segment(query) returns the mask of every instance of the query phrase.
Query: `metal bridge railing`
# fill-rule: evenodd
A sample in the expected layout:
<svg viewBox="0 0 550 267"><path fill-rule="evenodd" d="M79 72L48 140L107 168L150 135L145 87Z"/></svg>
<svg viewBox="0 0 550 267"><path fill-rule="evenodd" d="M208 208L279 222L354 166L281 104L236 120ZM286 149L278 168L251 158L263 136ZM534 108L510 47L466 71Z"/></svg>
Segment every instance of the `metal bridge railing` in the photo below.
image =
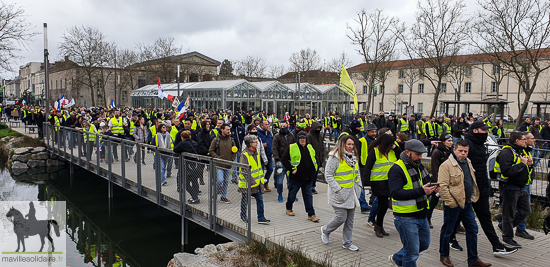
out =
<svg viewBox="0 0 550 267"><path fill-rule="evenodd" d="M166 208L182 216L182 244L186 243L187 220L191 220L213 231L233 240L251 239L251 198L250 189L238 192L238 178L244 169L250 179L250 166L239 163L188 153L177 154L170 150L147 144L102 134L94 134L71 128L44 123L44 140L49 150L61 158L109 180L109 198L113 195L112 185L116 184Z"/></svg>

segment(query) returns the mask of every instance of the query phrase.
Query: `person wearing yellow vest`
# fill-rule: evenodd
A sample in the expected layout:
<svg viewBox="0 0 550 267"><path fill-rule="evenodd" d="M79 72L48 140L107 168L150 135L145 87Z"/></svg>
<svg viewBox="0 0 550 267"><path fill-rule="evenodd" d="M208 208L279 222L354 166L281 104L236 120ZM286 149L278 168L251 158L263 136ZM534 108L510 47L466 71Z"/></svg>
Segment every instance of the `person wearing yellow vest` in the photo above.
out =
<svg viewBox="0 0 550 267"><path fill-rule="evenodd" d="M377 237L381 238L390 235L383 229L383 223L385 215L389 207L388 196L389 198L388 181L388 172L391 167L398 159L401 149L396 145L392 134L381 134L374 142L369 145L366 163L363 171L362 169L363 184L369 183L365 180L370 179L372 194L377 197L378 205L376 223L374 230Z"/></svg>
<svg viewBox="0 0 550 267"><path fill-rule="evenodd" d="M248 188L250 188L251 196L256 199L257 213L258 224L269 224L270 220L266 219L264 215L264 211L263 196L265 180L264 179L264 173L262 168L261 159L257 149L259 144L256 136L252 135L247 135L244 139L244 143L246 147L240 158L240 163L250 166L250 174L248 168L240 168L238 184L238 192L242 193L241 204L241 208L240 217L243 222L248 223L247 209L248 205Z"/></svg>
<svg viewBox="0 0 550 267"><path fill-rule="evenodd" d="M134 157L134 162L137 163L137 157L141 150L141 161L143 165L146 165L145 160L145 147L138 145L144 143L142 144L147 143L147 137L149 133L149 129L148 129L146 124L145 123L145 118L140 116L138 120L135 124L135 129L133 137L134 137L134 141L137 143L136 150Z"/></svg>
<svg viewBox="0 0 550 267"><path fill-rule="evenodd" d="M359 248L353 244L352 238L355 210L359 205L358 199L361 193L362 186L359 165L358 152L356 148L356 144L350 135L343 135L333 151L330 152L325 169L325 178L328 185L327 195L329 203L335 211L335 217L330 220L325 226L321 227L321 238L323 243L328 244L330 234L343 224L343 248L356 252Z"/></svg>
<svg viewBox="0 0 550 267"><path fill-rule="evenodd" d="M533 159L533 164L529 168L529 181L525 188L529 196L529 203L531 200L530 198L531 194L531 185L533 182L534 169L536 166L539 159L544 157L539 157L537 158L533 155L531 153L534 149L536 142L535 136L531 133L526 133L526 146L524 149L524 154ZM535 237L526 231L526 220L523 220L516 228L515 236L520 237L531 240L535 240Z"/></svg>
<svg viewBox="0 0 550 267"><path fill-rule="evenodd" d="M409 139L411 136L409 124L409 122L407 118L407 114L405 113L404 113L401 119L398 120L397 131L400 132L404 133Z"/></svg>
<svg viewBox="0 0 550 267"><path fill-rule="evenodd" d="M330 136L330 134L332 122L330 115L331 114L327 112L325 117L323 119L323 124L322 122L323 128L323 140L325 137L327 132L328 132Z"/></svg>
<svg viewBox="0 0 550 267"><path fill-rule="evenodd" d="M339 116L338 112L333 112L333 115L331 116L332 124L332 130L330 135L329 136L329 140L331 141L333 140L332 137L334 134L334 142L337 142L340 134L340 131L342 127L341 119Z"/></svg>
<svg viewBox="0 0 550 267"><path fill-rule="evenodd" d="M496 158L495 167L499 179L502 199L502 221L499 227L502 231L503 242L510 247L517 248L523 247L513 239L514 235L513 228L519 225L531 212L529 194L526 187L530 182L530 173L532 172L533 160L529 154L525 154L525 149L527 146L527 134L517 131L511 133L509 137L509 144L502 149Z"/></svg>
<svg viewBox="0 0 550 267"><path fill-rule="evenodd" d="M157 133L155 137L155 146L160 148L172 150L173 148L173 141L170 135L167 131L167 126L164 124L160 124L157 130ZM165 155L160 151L160 157L161 179L161 183L163 186L167 185L166 176L165 178L168 165L168 160L171 158L167 155Z"/></svg>
<svg viewBox="0 0 550 267"><path fill-rule="evenodd" d="M434 192L439 192L439 186L430 184L430 176L422 164L422 154L428 152L423 143L418 140L410 140L405 145L405 151L399 155L399 160L393 164L388 173L388 182L394 217L394 223L402 241L403 248L396 253L389 256L389 260L396 266L415 266L420 253L428 248L430 243L430 231L426 215L429 208L429 204L427 196Z"/></svg>
<svg viewBox="0 0 550 267"><path fill-rule="evenodd" d="M88 161L90 161L94 146L96 140L98 136L96 135L97 131L94 124L90 124L86 119L82 123L83 128L74 128L78 130L83 130L83 136L85 145L84 154Z"/></svg>
<svg viewBox="0 0 550 267"><path fill-rule="evenodd" d="M318 170L318 166L315 154L316 153L311 144L307 144L307 133L301 130L298 134L298 143L291 144L288 149L286 149L282 157L281 162L287 171L288 179L288 187L289 187L286 205L286 215L293 216L295 215L292 209L294 201L295 201L297 192L301 189L304 200L305 209L308 215L308 220L314 222L318 222L319 218L315 215L315 211L313 205L312 182Z"/></svg>
<svg viewBox="0 0 550 267"><path fill-rule="evenodd" d="M122 117L120 112L121 111L117 110L114 113L114 117L112 117L109 121L108 125L114 137L119 137L117 138L125 139L124 127L128 127L128 123L126 119L127 118ZM110 144L112 144L112 152L114 157L114 161L117 162L118 160L118 142L114 141ZM130 160L129 159L128 154L126 158L126 161Z"/></svg>

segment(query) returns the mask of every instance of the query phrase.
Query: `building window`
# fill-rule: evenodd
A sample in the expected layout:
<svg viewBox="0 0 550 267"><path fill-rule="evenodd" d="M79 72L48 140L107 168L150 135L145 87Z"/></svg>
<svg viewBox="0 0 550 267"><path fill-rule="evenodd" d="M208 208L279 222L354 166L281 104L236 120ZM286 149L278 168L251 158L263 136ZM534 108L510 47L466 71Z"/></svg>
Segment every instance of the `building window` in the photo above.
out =
<svg viewBox="0 0 550 267"><path fill-rule="evenodd" d="M472 67L466 67L466 76L471 76L472 74Z"/></svg>
<svg viewBox="0 0 550 267"><path fill-rule="evenodd" d="M398 92L399 94L403 94L403 86L404 85L400 84L398 86Z"/></svg>
<svg viewBox="0 0 550 267"><path fill-rule="evenodd" d="M384 110L382 110L383 108L383 104L381 101L379 104L379 110L380 112Z"/></svg>
<svg viewBox="0 0 550 267"><path fill-rule="evenodd" d="M525 72L528 73L530 72L530 64L525 64L524 67Z"/></svg>
<svg viewBox="0 0 550 267"><path fill-rule="evenodd" d="M471 93L471 84L472 83L469 82L465 83L465 93Z"/></svg>
<svg viewBox="0 0 550 267"><path fill-rule="evenodd" d="M402 79L404 78L404 70L399 70L399 78Z"/></svg>
<svg viewBox="0 0 550 267"><path fill-rule="evenodd" d="M440 114L443 115L445 114L445 105L442 103L440 103Z"/></svg>
<svg viewBox="0 0 550 267"><path fill-rule="evenodd" d="M138 79L138 88L139 88L143 87L147 85L147 77L145 76L139 76Z"/></svg>
<svg viewBox="0 0 550 267"><path fill-rule="evenodd" d="M442 83L441 86L441 92L442 94L446 94L447 92L447 88L446 83Z"/></svg>
<svg viewBox="0 0 550 267"><path fill-rule="evenodd" d="M403 103L398 103L398 112L399 114L403 113L402 109L403 105Z"/></svg>
<svg viewBox="0 0 550 267"><path fill-rule="evenodd" d="M418 103L418 111L419 113L423 113L423 103Z"/></svg>
<svg viewBox="0 0 550 267"><path fill-rule="evenodd" d="M491 90L492 88L491 92L493 93L496 93L497 91L497 83L493 81L491 85Z"/></svg>
<svg viewBox="0 0 550 267"><path fill-rule="evenodd" d="M98 80L97 85L97 89L103 89L103 85L101 80Z"/></svg>
<svg viewBox="0 0 550 267"><path fill-rule="evenodd" d="M380 94L383 94L384 92L385 87L386 86L382 85L380 87Z"/></svg>
<svg viewBox="0 0 550 267"><path fill-rule="evenodd" d="M470 104L465 104L465 113L470 113Z"/></svg>
<svg viewBox="0 0 550 267"><path fill-rule="evenodd" d="M500 72L500 67L497 65L493 65L493 74L497 74L497 76Z"/></svg>
<svg viewBox="0 0 550 267"><path fill-rule="evenodd" d="M366 94L364 95L368 94L368 86L364 85L366 86L363 86L363 94Z"/></svg>
<svg viewBox="0 0 550 267"><path fill-rule="evenodd" d="M423 69L419 69L419 76L420 78L424 78L425 74L425 70Z"/></svg>
<svg viewBox="0 0 550 267"><path fill-rule="evenodd" d="M127 100L127 91L122 91L122 101L126 102Z"/></svg>
<svg viewBox="0 0 550 267"><path fill-rule="evenodd" d="M60 88L63 89L63 81L61 78L60 83Z"/></svg>
<svg viewBox="0 0 550 267"><path fill-rule="evenodd" d="M424 92L424 84L419 84L418 87L418 92L419 94L423 94Z"/></svg>
<svg viewBox="0 0 550 267"><path fill-rule="evenodd" d="M524 90L529 88L527 88L528 84L527 86L527 81L523 81L523 89L522 89L524 93L526 91Z"/></svg>

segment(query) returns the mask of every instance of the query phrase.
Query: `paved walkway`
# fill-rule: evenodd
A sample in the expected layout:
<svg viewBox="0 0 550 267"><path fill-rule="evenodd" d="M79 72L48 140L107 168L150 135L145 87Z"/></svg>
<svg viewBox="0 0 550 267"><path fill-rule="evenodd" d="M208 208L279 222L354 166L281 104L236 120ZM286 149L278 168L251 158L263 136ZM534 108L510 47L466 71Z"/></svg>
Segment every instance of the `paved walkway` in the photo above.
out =
<svg viewBox="0 0 550 267"><path fill-rule="evenodd" d="M270 225L258 225L253 219L252 230L254 239L259 240L266 238L275 242L283 244L288 248L300 248L313 259L321 259L328 256L334 266L392 266L388 259L388 255L397 252L402 246L397 232L392 222L393 216L390 210L386 217L384 226L390 237L376 238L373 229L366 224L368 214L362 214L356 209L353 237L353 243L359 247L358 253L341 248L342 236L341 228L331 234L329 245L323 244L320 237L320 227L327 223L335 214L327 202L327 184L318 183L317 188L320 194L314 195L314 205L317 216L322 220L318 223L314 223L307 220L307 214L304 208L301 193L297 196L301 199L294 204L295 217L288 217L285 212L285 203L278 203L276 191L264 194L265 216L272 221ZM541 232L529 231L536 237L534 241L518 238L517 241L525 247L514 254L504 257L493 257L492 248L480 227L478 246L479 255L482 260L491 263L495 266L550 266L550 259L547 255L550 251L550 236L546 236ZM237 193L237 185L229 183L228 196L232 204L225 204L217 200L217 209L218 223L244 233L246 226L239 218L241 194ZM431 244L429 249L421 254L418 262L418 266L442 266L439 260L439 235L443 217L443 211L435 210L432 221L434 228L431 232ZM154 192L155 188L154 171L152 167L153 154L146 153L146 165L141 168L143 186L150 192ZM207 165L203 173L206 184L200 187L204 193L200 196L201 204L186 206L197 215L200 211L208 213L208 175L210 171ZM168 185L162 187L162 192L169 202L177 202L178 196L175 178L167 178ZM451 250L451 257L455 266L467 266L467 255L466 251L459 252ZM125 163L126 177L129 183L137 182L136 173L137 165L131 161ZM112 175L121 176L121 165L119 161L112 165ZM465 235L458 234L458 241L465 248ZM107 164L101 163L102 174L107 174ZM252 201L252 217L255 218L255 201ZM90 163L93 168L96 161L94 154ZM286 188L284 194L286 202ZM16 130L22 132L22 128Z"/></svg>

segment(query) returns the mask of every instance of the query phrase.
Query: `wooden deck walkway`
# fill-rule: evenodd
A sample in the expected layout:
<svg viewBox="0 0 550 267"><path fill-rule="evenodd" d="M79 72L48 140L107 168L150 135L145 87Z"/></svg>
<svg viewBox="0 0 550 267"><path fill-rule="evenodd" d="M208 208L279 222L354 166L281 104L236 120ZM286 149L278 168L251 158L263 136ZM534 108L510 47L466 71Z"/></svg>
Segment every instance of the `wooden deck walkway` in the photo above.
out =
<svg viewBox="0 0 550 267"><path fill-rule="evenodd" d="M314 205L317 216L321 219L319 223L308 222L301 194L297 195L300 200L294 204L295 217L288 217L285 212L285 202L279 204L276 191L264 193L265 216L272 221L270 225L261 225L256 223L255 216L256 212L255 201L252 201L252 237L256 240L267 239L277 243L283 244L288 248L301 248L310 258L319 259L329 255L334 266L392 266L388 259L388 255L396 252L402 247L399 236L393 224L393 216L390 210L386 217L384 227L390 233L390 237L376 238L373 229L366 224L368 214L361 214L360 209L356 209L353 237L353 243L359 247L359 252L354 252L341 248L342 232L341 228L331 234L329 245L323 244L320 237L320 227L327 223L334 215L333 210L327 202L327 184L317 183L317 189L320 194L314 195ZM480 227L479 231L478 248L479 256L483 261L491 263L495 266L550 266L550 259L546 256L550 249L550 236L545 236L542 232L530 231L536 238L532 241L519 238L515 240L524 246L517 253L504 257L493 257L492 248ZM246 224L240 220L240 200L241 194L237 192L237 185L229 183L227 197L231 200L231 204L225 204L217 200L217 223L240 233L246 234ZM443 212L435 209L432 221L434 228L431 232L431 244L429 249L421 254L418 262L418 266L440 266L438 249L440 229L443 222ZM201 203L197 205L187 205L187 209L192 212L191 218L208 214L209 205L208 200L208 184L209 172L208 167L203 171L206 184L199 187L204 192L199 196ZM141 168L142 182L145 190L154 196L155 186L153 163L153 154L146 154L146 165ZM163 198L179 207L179 197L176 187L176 170L172 169L173 177L167 178L168 186L162 186ZM125 166L127 182L131 185L136 183L137 166L133 161L125 162ZM467 255L466 250L461 252L451 250L451 257L455 266L467 266ZM120 161L112 165L112 175L116 178L121 176ZM458 234L458 241L466 249L465 236ZM100 166L102 174L108 174L107 164L103 163ZM95 153L90 164L95 169ZM287 192L286 187L284 191L285 201ZM81 158L82 162L86 162L86 158Z"/></svg>

